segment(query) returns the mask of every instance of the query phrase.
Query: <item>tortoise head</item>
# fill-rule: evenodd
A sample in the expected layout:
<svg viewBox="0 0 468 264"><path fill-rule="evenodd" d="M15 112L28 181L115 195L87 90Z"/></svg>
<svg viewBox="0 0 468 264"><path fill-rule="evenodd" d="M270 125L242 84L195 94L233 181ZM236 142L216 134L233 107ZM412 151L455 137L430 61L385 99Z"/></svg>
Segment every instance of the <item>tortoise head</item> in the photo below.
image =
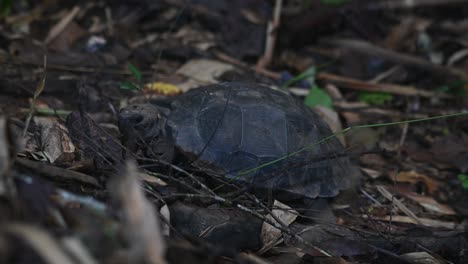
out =
<svg viewBox="0 0 468 264"><path fill-rule="evenodd" d="M150 104L133 104L120 110L118 124L125 143L131 148L134 148L141 143L149 143L165 136L165 128L168 114L170 113L169 109Z"/></svg>

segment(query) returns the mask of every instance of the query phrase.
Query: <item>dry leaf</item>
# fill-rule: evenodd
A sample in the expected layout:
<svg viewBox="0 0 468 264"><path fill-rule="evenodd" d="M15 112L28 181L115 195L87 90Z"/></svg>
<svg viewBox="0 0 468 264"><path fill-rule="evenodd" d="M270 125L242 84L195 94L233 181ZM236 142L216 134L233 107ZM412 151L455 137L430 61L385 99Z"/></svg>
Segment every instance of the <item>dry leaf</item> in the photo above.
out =
<svg viewBox="0 0 468 264"><path fill-rule="evenodd" d="M275 245L275 244L281 236L281 230L280 230L266 222L264 222L262 227L261 234L262 241L264 246L259 252L265 252ZM271 212L285 224L288 225L295 221L298 215L298 212L294 210L290 207L276 200L272 206L279 209L273 209ZM274 222L277 222L270 214L266 218Z"/></svg>
<svg viewBox="0 0 468 264"><path fill-rule="evenodd" d="M59 121L56 117L34 117L34 122L41 127L41 141L43 144L41 148L44 154L47 158L50 163L61 162L70 162L74 160L75 154L76 149L67 131L68 131L66 127L62 124Z"/></svg>
<svg viewBox="0 0 468 264"><path fill-rule="evenodd" d="M177 73L185 76L189 78L188 84L179 84L178 86L184 91L198 86L201 84L209 84L216 83L219 76L228 71L234 69L234 66L224 63L217 61L205 59L195 59L191 60L178 69Z"/></svg>
<svg viewBox="0 0 468 264"><path fill-rule="evenodd" d="M415 193L403 193L406 197L416 202L429 211L445 215L456 215L456 213L453 209L446 205L444 205L439 203L431 197L419 195Z"/></svg>
<svg viewBox="0 0 468 264"><path fill-rule="evenodd" d="M432 194L439 188L440 184L441 183L423 174L418 173L414 171L408 171L404 172L401 172L393 179L398 182L410 183L415 184L421 182L425 183L430 194Z"/></svg>
<svg viewBox="0 0 468 264"><path fill-rule="evenodd" d="M374 170L369 168L365 168L361 167L361 171L362 171L367 175L373 179L376 179L382 175L382 172L380 171Z"/></svg>

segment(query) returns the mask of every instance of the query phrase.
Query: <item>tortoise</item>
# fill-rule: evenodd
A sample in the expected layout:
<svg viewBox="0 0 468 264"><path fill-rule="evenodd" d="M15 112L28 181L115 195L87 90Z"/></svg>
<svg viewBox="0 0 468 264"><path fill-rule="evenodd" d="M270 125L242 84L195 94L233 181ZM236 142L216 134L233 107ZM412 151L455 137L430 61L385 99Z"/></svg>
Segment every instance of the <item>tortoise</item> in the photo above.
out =
<svg viewBox="0 0 468 264"><path fill-rule="evenodd" d="M285 92L254 83L226 82L193 89L168 101L150 104L134 104L122 109L119 115L119 127L124 138L134 146L140 141L146 148L145 155L157 155L159 158L170 162L176 157L183 157L197 167L204 171L222 175L229 179L246 184L256 189L271 190L297 197L311 198L336 196L342 190L351 186L348 175L351 167L350 159L344 155L338 156L331 153L343 153L343 146L334 136L322 144L311 145L333 134L328 126L315 112L298 100Z"/></svg>

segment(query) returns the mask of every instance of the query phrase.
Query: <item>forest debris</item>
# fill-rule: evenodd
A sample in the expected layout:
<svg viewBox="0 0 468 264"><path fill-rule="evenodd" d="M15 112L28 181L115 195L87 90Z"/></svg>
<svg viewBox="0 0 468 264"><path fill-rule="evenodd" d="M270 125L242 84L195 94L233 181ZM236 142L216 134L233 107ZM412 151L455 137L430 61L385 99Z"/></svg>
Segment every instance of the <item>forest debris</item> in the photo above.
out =
<svg viewBox="0 0 468 264"><path fill-rule="evenodd" d="M430 255L426 252L412 252L410 253L403 254L400 256L404 259L416 264L443 264L447 262L441 259L437 259Z"/></svg>
<svg viewBox="0 0 468 264"><path fill-rule="evenodd" d="M212 84L217 82L216 78L217 78L226 72L234 69L234 66L229 64L213 60L205 59L193 59L184 64L182 67L177 70L177 73L183 75L191 79L193 81L182 84L177 85L184 91L186 91L197 86L205 84Z"/></svg>
<svg viewBox="0 0 468 264"><path fill-rule="evenodd" d="M444 215L456 215L456 213L453 209L446 205L441 204L439 203L431 197L419 195L415 193L408 192L404 192L403 195L408 198L416 202L427 210L433 212Z"/></svg>
<svg viewBox="0 0 468 264"><path fill-rule="evenodd" d="M363 54L377 57L391 61L397 64L402 64L410 66L419 68L423 70L431 72L435 74L444 74L457 77L467 81L468 75L464 71L457 68L445 66L434 64L428 61L411 55L398 53L398 52L386 49L379 47L367 42L359 40L351 39L340 39L338 40L334 40L328 41L328 43Z"/></svg>
<svg viewBox="0 0 468 264"><path fill-rule="evenodd" d="M75 17L81 9L79 6L74 6L72 10L66 15L55 25L51 28L44 42L47 46L63 32L70 22L72 22Z"/></svg>
<svg viewBox="0 0 468 264"><path fill-rule="evenodd" d="M264 222L262 226L261 235L263 246L259 252L263 253L267 251L273 247L278 241L281 236L282 231L266 222ZM270 212L273 214L284 223L285 226L289 226L299 215L297 211L286 205L276 200L275 199L273 206L274 209ZM270 214L266 218L272 221L277 221Z"/></svg>
<svg viewBox="0 0 468 264"><path fill-rule="evenodd" d="M352 78L324 72L317 73L317 79L327 81L335 84L339 86L339 87L353 89L362 91L383 92L394 94L410 96L433 97L446 98L450 98L451 96L447 94L437 93L429 91L421 90L411 86L405 86L393 84L377 83L373 83L360 80Z"/></svg>
<svg viewBox="0 0 468 264"><path fill-rule="evenodd" d="M100 187L100 185L96 179L88 175L81 173L65 169L48 164L44 162L38 162L25 159L21 158L17 158L16 163L20 164L20 165L33 170L36 172L45 176L59 180L69 179L78 181L82 183L90 184L96 187Z"/></svg>
<svg viewBox="0 0 468 264"><path fill-rule="evenodd" d="M50 42L49 47L51 50L62 51L68 51L73 44L80 38L86 35L87 33L84 29L79 26L76 22L72 21L71 23L67 24L63 31L52 41Z"/></svg>
<svg viewBox="0 0 468 264"><path fill-rule="evenodd" d="M162 234L165 236L169 236L170 234L170 227L168 223L170 223L170 211L168 206L166 205L168 204L164 204L161 208L160 210L160 214L164 219L164 221L162 221L162 227L161 225L162 230Z"/></svg>
<svg viewBox="0 0 468 264"><path fill-rule="evenodd" d="M262 221L260 217L256 217L251 214L244 211L240 211L234 208L221 208L215 205L208 208L178 201L170 205L171 224L177 231L190 236L201 238L211 246L218 249L224 249L240 251L243 250L257 250L261 248L261 243L260 233L262 225Z"/></svg>
<svg viewBox="0 0 468 264"><path fill-rule="evenodd" d="M94 164L97 169L112 169L115 165L121 163L122 155L121 157L122 148L119 142L112 134L105 130L92 119L88 113L82 113L79 111L74 111L66 118L66 125L70 135L75 143L79 148L81 159L90 159L94 161Z"/></svg>
<svg viewBox="0 0 468 264"><path fill-rule="evenodd" d="M382 172L378 170L375 170L368 168L361 167L360 169L367 175L373 179L376 179L382 175Z"/></svg>
<svg viewBox="0 0 468 264"><path fill-rule="evenodd" d="M433 144L430 150L435 160L443 163L448 164L458 169L463 172L468 172L468 134L464 134L458 135L453 133L439 138L433 143Z"/></svg>
<svg viewBox="0 0 468 264"><path fill-rule="evenodd" d="M144 87L143 92L147 94L153 94L153 93L166 95L167 96L171 96L176 95L182 93L181 89L175 85L169 83L161 82L151 82L153 83L148 83L144 85Z"/></svg>
<svg viewBox="0 0 468 264"><path fill-rule="evenodd" d="M9 145L7 134L8 133L7 122L6 118L2 116L0 116L0 146L2 146L0 149L0 194L4 194L6 186L4 186L3 181L3 180L10 168L10 162Z"/></svg>
<svg viewBox="0 0 468 264"><path fill-rule="evenodd" d="M137 171L136 166L133 162L127 161L125 171L120 175L116 175L113 181L110 183L109 190L114 199L120 203L123 214L123 218L124 230L129 242L131 259L136 262L144 261L145 263L160 264L166 263L164 258L166 247L160 228L159 220L153 207L145 197L142 189L136 175Z"/></svg>
<svg viewBox="0 0 468 264"><path fill-rule="evenodd" d="M348 146L356 147L360 149L366 150L370 150L375 148L379 143L381 138L385 131L385 128L376 128L378 129L373 128L363 127L350 132L346 134L346 139L348 143Z"/></svg>
<svg viewBox="0 0 468 264"><path fill-rule="evenodd" d="M153 175L150 175L146 173L142 172L137 172L136 174L139 180L153 185L160 186L167 186L167 183L161 179Z"/></svg>
<svg viewBox="0 0 468 264"><path fill-rule="evenodd" d="M78 239L73 237L67 237L62 239L62 243L63 245L73 257L77 259L78 263L85 264L96 264L98 263L91 255L86 249L82 242Z"/></svg>
<svg viewBox="0 0 468 264"><path fill-rule="evenodd" d="M313 109L328 125L332 131L332 132L336 133L342 131L343 129L341 122L337 113L333 110L327 107L316 105ZM344 146L346 143L345 138L343 134L339 134L336 136Z"/></svg>
<svg viewBox="0 0 468 264"><path fill-rule="evenodd" d="M55 200L55 201L59 203L60 205L65 207L67 205L65 204L73 203L77 203L83 206L91 209L97 212L104 213L105 213L108 208L107 208L106 204L103 203L93 198L94 197L78 195L67 191L59 189L56 190L57 196Z"/></svg>
<svg viewBox="0 0 468 264"><path fill-rule="evenodd" d="M252 253L244 252L243 252L239 254L239 257L245 261L246 263L259 264L273 264L273 262L268 261Z"/></svg>
<svg viewBox="0 0 468 264"><path fill-rule="evenodd" d="M264 53L262 57L258 61L256 67L257 69L264 68L270 64L273 59L273 56L275 48L276 40L278 32L278 29L280 25L280 21L282 5L282 0L275 0L275 6L273 14L273 20L268 22L266 30L266 37Z"/></svg>
<svg viewBox="0 0 468 264"><path fill-rule="evenodd" d="M412 217L396 215L392 215L390 216L386 216L382 217L372 216L373 221L374 220L385 221L395 223L400 223L415 224L420 225L437 228L440 228L455 229L459 227L459 225L453 222L449 222L431 219L425 218L418 218L418 221L416 221ZM362 215L363 218L367 219L370 217L367 215Z"/></svg>
<svg viewBox="0 0 468 264"><path fill-rule="evenodd" d="M427 186L429 194L434 194L434 192L438 189L441 184L439 181L435 180L432 178L425 175L412 170L413 171L403 171L397 174L395 177L390 177L397 182L402 182L415 184L421 182L425 182L423 183Z"/></svg>
<svg viewBox="0 0 468 264"><path fill-rule="evenodd" d="M9 224L3 224L2 229L3 232L7 232L16 236L20 237L33 248L38 255L47 263L52 264L74 264L75 262L71 257L67 255L66 251L62 248L59 242L55 239L48 233L43 230L38 228L31 225L22 224L16 223L11 223Z"/></svg>
<svg viewBox="0 0 468 264"><path fill-rule="evenodd" d="M36 105L36 101L40 94L44 91L46 79L46 75L47 57L48 56L44 55L43 60L43 75L40 81L37 85L32 99L30 103L30 108L28 116L27 116L25 125L23 131L22 135L24 138L28 130L32 117L33 117Z"/></svg>
<svg viewBox="0 0 468 264"><path fill-rule="evenodd" d="M371 2L368 7L372 9L394 9L401 8L412 9L418 7L427 7L434 6L449 5L453 5L459 3L466 3L466 0L414 0L410 1L400 0L387 0L385 1Z"/></svg>
<svg viewBox="0 0 468 264"><path fill-rule="evenodd" d="M41 139L42 145L41 147L42 151L47 158L50 163L57 163L70 162L74 160L75 156L75 151L76 149L72 141L69 136L67 128L55 117L34 117L34 121L37 125L41 127Z"/></svg>
<svg viewBox="0 0 468 264"><path fill-rule="evenodd" d="M422 224L418 217L407 207L399 200L387 190L384 186L380 185L375 187L377 188L377 189L383 196L404 213L410 217L414 222L418 224Z"/></svg>

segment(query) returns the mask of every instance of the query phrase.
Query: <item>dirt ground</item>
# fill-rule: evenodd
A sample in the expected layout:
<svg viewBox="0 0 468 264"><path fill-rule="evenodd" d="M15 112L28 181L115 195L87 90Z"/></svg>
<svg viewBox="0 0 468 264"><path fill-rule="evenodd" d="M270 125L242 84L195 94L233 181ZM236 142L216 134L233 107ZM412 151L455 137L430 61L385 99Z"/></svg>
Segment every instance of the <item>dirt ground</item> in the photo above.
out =
<svg viewBox="0 0 468 264"><path fill-rule="evenodd" d="M400 263L468 263L468 1L458 0L309 0L252 0L208 1L204 0L112 1L0 0L0 263ZM148 156L144 148L132 152L122 130L121 109L133 104L170 102L185 92L202 86L232 81L260 84L283 90L319 114L345 148L331 155L303 162L334 162L346 156L353 164L346 173L353 185L334 197L301 200L300 204L283 201L272 191L267 195L260 195L200 166L167 157L172 149L163 151L160 158Z"/></svg>

